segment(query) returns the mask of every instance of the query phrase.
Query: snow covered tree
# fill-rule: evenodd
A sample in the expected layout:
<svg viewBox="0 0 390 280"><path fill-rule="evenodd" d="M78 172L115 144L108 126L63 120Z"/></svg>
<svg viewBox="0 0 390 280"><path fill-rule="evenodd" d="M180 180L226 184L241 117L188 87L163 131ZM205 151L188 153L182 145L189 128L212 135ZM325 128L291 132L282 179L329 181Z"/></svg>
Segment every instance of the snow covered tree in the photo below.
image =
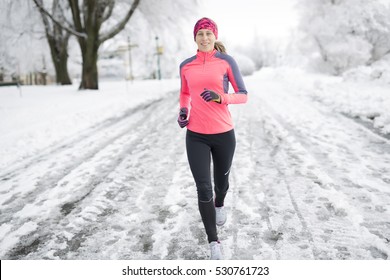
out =
<svg viewBox="0 0 390 280"><path fill-rule="evenodd" d="M50 50L53 64L55 69L56 75L56 80L57 84L66 85L72 83L68 73L68 45L69 39L71 35L70 32L64 29L59 25L52 21L47 14L44 9L39 9L42 20L45 30L46 36ZM59 21L64 25L66 21L63 10L69 7L61 7L61 2L58 0L54 0L52 3L51 14ZM43 0L34 0L37 6L44 8Z"/></svg>
<svg viewBox="0 0 390 280"><path fill-rule="evenodd" d="M115 4L115 0L102 0L92 1L84 0L81 5L78 0L69 0L73 18L74 28L81 35L77 35L78 40L82 54L83 61L82 76L82 80L80 85L80 89L98 89L98 72L97 68L98 50L101 44L105 41L115 36L125 27L139 4L140 0L134 0L127 11L126 15L107 31L103 33L100 32L102 26L112 15Z"/></svg>
<svg viewBox="0 0 390 280"><path fill-rule="evenodd" d="M72 22L62 23L56 15L47 11L38 0L33 0L38 7L56 24L76 36L79 44L82 56L82 71L80 89L98 89L98 70L97 66L98 56L98 51L102 43L116 36L127 24L140 2L140 0L133 0L130 6L125 8L125 4L118 5L121 10L126 12L121 19L116 18L115 22L111 18L113 14L118 15L118 13L113 13L116 4L116 0L94 0L96 1L85 0L81 1L77 0L68 0L72 16ZM108 27L104 25L110 23Z"/></svg>
<svg viewBox="0 0 390 280"><path fill-rule="evenodd" d="M381 1L348 0L299 0L300 5L299 9L302 11L301 26L308 36L302 44L306 51L311 51L306 46L313 46L312 52L316 52L320 55L319 63L332 73L338 75L348 69L362 65L366 65L375 62L390 52L390 8Z"/></svg>
<svg viewBox="0 0 390 280"><path fill-rule="evenodd" d="M19 79L21 75L34 72L36 73L44 70L44 66L41 62L50 58L45 56L47 51L44 39L44 31L41 26L39 14L35 12L34 7L29 2L18 0L0 0L1 9L0 10L0 26L1 30L0 35L0 70L3 74L3 79L8 79L12 78L14 80Z"/></svg>

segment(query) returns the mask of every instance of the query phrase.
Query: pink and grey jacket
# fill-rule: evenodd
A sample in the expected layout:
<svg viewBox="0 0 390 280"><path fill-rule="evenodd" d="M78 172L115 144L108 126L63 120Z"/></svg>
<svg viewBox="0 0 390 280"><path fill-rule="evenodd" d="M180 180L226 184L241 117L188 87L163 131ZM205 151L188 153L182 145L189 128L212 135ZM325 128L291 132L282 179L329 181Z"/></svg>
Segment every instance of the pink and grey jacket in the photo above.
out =
<svg viewBox="0 0 390 280"><path fill-rule="evenodd" d="M180 107L188 108L189 114L189 123L186 127L191 131L204 134L216 134L226 132L234 128L231 115L228 109L228 104L238 104L247 102L247 92L240 72L236 62L231 56L214 50L210 52L202 52L198 51L196 55L183 61L180 66L181 87L180 94ZM214 91L221 96L221 104L213 102L205 102L200 95L205 89ZM229 82L233 87L235 93L228 93L229 87Z"/></svg>

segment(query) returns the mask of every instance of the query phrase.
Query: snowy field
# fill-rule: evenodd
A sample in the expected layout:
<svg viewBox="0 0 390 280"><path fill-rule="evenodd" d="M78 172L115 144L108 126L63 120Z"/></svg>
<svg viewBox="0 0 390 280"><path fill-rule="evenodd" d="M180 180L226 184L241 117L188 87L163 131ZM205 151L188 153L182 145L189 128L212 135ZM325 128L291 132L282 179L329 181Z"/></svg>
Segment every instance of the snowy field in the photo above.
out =
<svg viewBox="0 0 390 280"><path fill-rule="evenodd" d="M0 259L209 259L208 246L198 210L195 186L187 163L184 143L185 131L177 126L179 80L162 81L102 82L99 91L77 91L77 85L65 87L1 87L0 93ZM230 106L236 126L237 147L231 177L231 188L226 199L229 220L219 231L226 259L390 259L390 95L388 86L368 83L346 82L338 78L304 73L293 69L265 69L245 79L249 93L248 104Z"/></svg>

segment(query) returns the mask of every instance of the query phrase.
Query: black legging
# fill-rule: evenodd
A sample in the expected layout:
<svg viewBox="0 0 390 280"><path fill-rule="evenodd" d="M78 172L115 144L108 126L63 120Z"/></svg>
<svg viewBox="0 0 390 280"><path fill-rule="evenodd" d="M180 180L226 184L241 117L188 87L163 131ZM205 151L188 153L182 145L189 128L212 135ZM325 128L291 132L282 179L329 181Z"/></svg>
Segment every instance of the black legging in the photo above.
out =
<svg viewBox="0 0 390 280"><path fill-rule="evenodd" d="M236 143L234 130L218 134L203 134L197 133L187 130L186 141L187 155L191 170L196 184L198 196L198 203L199 209L209 242L218 240L215 217L215 210L214 206L219 207L223 206L225 197L229 187L229 175ZM211 173L210 169L211 157L212 155L214 170L214 182L215 202L213 202L213 190L211 180Z"/></svg>

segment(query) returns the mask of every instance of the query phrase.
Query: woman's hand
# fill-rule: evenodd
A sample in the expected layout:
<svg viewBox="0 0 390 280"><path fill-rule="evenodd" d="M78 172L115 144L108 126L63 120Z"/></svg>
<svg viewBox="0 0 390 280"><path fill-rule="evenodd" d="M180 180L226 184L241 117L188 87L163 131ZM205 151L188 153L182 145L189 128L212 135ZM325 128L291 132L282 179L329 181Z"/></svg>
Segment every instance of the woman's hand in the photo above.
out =
<svg viewBox="0 0 390 280"><path fill-rule="evenodd" d="M200 95L206 102L210 102L211 101L221 104L221 96L215 92L210 90L205 89Z"/></svg>
<svg viewBox="0 0 390 280"><path fill-rule="evenodd" d="M184 107L180 109L178 120L177 120L180 127L183 128L188 125L189 121L188 120L188 109Z"/></svg>

